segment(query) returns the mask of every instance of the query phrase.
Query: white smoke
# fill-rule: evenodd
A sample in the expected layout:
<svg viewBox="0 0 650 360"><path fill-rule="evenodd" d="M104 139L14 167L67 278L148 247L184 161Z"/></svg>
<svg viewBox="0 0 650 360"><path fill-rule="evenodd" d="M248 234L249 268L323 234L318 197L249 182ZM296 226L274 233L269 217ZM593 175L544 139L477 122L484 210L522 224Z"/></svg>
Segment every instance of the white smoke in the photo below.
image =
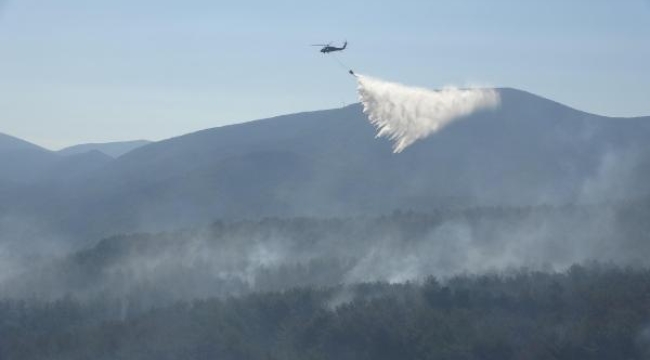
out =
<svg viewBox="0 0 650 360"><path fill-rule="evenodd" d="M357 75L359 96L364 108L364 112L378 131L377 137L386 137L394 141L393 151L399 153L418 140L422 139L436 132L455 120L479 110L498 106L500 99L498 93L492 89L460 89L453 87L448 87L436 91L423 88L405 86L362 75Z"/></svg>

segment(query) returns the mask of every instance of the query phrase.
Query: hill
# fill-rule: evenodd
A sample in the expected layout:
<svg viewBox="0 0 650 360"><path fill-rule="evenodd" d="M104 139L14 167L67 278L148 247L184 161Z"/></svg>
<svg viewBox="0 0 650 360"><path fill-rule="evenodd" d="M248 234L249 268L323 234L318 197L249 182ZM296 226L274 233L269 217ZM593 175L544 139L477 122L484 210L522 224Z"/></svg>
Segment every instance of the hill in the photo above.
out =
<svg viewBox="0 0 650 360"><path fill-rule="evenodd" d="M41 173L50 167L57 159L56 155L44 148L20 139L4 134L0 133L0 181L5 181L22 183L31 181L38 177Z"/></svg>
<svg viewBox="0 0 650 360"><path fill-rule="evenodd" d="M4 152L20 150L43 150L42 148L34 144L28 142L6 134L0 133L0 152Z"/></svg>
<svg viewBox="0 0 650 360"><path fill-rule="evenodd" d="M91 151L98 151L113 158L119 157L133 150L151 143L149 140L135 140L133 141L114 142L104 143L93 143L74 145L57 151L57 153L66 156L80 154Z"/></svg>
<svg viewBox="0 0 650 360"><path fill-rule="evenodd" d="M645 265L650 254L649 231L650 200L604 206L502 208L481 208L459 211L440 211L430 214L396 212L388 216L347 218L296 218L217 222L210 225L154 234L138 233L107 238L94 245L39 266L31 265L0 288L4 296L58 298L69 294L84 299L105 296L139 299L138 304L144 307L197 298L233 296L262 291L278 291L307 286L318 287L376 281L399 282L418 281L432 275L444 278L463 273L478 274L515 268L524 268L556 271L592 261L628 266Z"/></svg>
<svg viewBox="0 0 650 360"><path fill-rule="evenodd" d="M397 209L429 212L439 209L481 206L517 206L603 203L635 198L650 193L650 152L646 145L650 132L650 118L611 118L588 114L526 92L512 89L499 89L502 104L498 109L474 114L415 144L400 154L393 154L389 141L375 138L375 133L358 104L339 109L294 114L200 131L140 147L80 178L60 183L44 182L38 185L39 195L48 195L45 202L30 189L5 201L20 201L24 215L40 221L39 225L51 231L57 230L61 237L88 241L113 234L136 231L158 231L223 219L259 218L269 216L340 216L389 213Z"/></svg>

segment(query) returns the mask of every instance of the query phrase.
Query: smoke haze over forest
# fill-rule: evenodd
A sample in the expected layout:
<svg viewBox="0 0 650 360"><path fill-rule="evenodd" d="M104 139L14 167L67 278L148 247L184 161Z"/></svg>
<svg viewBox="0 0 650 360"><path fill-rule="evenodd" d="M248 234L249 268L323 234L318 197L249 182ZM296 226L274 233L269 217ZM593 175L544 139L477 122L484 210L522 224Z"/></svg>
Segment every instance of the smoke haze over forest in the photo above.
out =
<svg viewBox="0 0 650 360"><path fill-rule="evenodd" d="M238 2L82 1L0 0L0 360L335 359L575 360L650 359L650 93L648 0L596 0L527 2L467 0L448 2L406 0L396 3L261 1Z"/></svg>

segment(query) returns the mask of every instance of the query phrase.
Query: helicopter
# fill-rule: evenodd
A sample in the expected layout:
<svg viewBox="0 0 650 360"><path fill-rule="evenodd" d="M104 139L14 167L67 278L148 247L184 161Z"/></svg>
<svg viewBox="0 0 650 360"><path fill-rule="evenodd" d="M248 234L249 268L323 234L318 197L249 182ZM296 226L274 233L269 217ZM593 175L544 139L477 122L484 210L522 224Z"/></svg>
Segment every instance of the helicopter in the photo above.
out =
<svg viewBox="0 0 650 360"><path fill-rule="evenodd" d="M320 51L321 53L326 54L332 52L345 50L347 46L347 41L345 41L342 47L338 47L334 46L331 45L331 42L327 44L312 44L312 46L321 46L322 48Z"/></svg>

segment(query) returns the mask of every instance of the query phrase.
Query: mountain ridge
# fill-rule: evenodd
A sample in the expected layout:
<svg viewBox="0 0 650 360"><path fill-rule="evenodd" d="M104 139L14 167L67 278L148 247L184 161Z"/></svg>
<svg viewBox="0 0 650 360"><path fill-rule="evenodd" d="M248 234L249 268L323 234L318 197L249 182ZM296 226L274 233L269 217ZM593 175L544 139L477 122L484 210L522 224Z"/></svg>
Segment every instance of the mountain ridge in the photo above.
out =
<svg viewBox="0 0 650 360"><path fill-rule="evenodd" d="M133 150L151 143L151 141L145 140L132 140L130 141L123 141L99 143L87 143L70 146L57 151L56 153L66 156L73 155L95 150L103 153L113 158L117 158Z"/></svg>
<svg viewBox="0 0 650 360"><path fill-rule="evenodd" d="M47 219L47 230L58 229L67 236L87 241L116 233L165 230L225 218L254 218L270 216L339 216L388 213L394 210L430 211L444 207L517 206L607 201L633 198L650 192L650 152L645 145L650 134L650 117L630 118L611 118L586 113L523 91L503 87L498 90L502 101L497 109L477 113L458 120L429 137L414 144L400 154L393 154L390 140L375 137L376 131L364 115L360 103L341 108L298 113L201 130L142 146L114 160L92 168L81 177L55 183L46 181L38 186L42 194L56 194L55 199L47 202L31 195L29 185L24 191L4 199L8 203L19 201L29 218Z"/></svg>
<svg viewBox="0 0 650 360"><path fill-rule="evenodd" d="M0 152L20 150L40 150L47 151L47 150L37 145L22 139L0 132Z"/></svg>

